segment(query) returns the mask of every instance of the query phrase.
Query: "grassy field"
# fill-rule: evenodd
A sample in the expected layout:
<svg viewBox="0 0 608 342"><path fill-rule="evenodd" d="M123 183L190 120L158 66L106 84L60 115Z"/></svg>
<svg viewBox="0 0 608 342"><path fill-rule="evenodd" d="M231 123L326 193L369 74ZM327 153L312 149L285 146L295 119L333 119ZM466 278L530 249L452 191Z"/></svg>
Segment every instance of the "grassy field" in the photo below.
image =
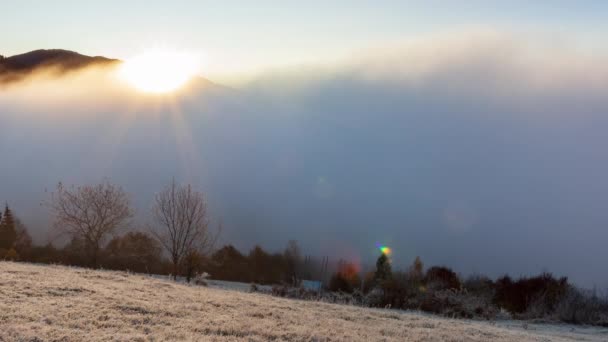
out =
<svg viewBox="0 0 608 342"><path fill-rule="evenodd" d="M415 313L361 308L324 303L289 300L265 295L224 289L190 286L140 275L57 266L44 266L5 262L0 262L0 341L258 341L571 341L607 341L608 337L606 330L566 326L530 325L525 330L520 322L496 323L446 319Z"/></svg>

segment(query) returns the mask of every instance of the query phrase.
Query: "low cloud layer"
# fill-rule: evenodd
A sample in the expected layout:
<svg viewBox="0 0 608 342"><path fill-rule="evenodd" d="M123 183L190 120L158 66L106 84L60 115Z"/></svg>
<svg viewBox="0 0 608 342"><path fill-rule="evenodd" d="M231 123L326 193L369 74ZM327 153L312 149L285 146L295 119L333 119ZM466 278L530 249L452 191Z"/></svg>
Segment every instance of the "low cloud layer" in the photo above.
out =
<svg viewBox="0 0 608 342"><path fill-rule="evenodd" d="M48 217L40 203L58 181L78 184L108 177L130 191L144 223L153 193L173 177L196 185L207 192L213 214L225 224L223 240L247 249L256 242L278 250L290 239L298 239L309 254L352 258L367 263L373 262L375 242L391 245L396 263L404 266L418 254L429 264L446 264L463 273L482 272L495 276L505 272L516 275L549 270L585 285L608 286L605 270L608 212L608 158L602 148L608 145L608 103L604 93L608 86L608 69L601 56L562 46L530 44L511 37L488 35L472 38L436 38L381 51L373 51L345 64L270 73L236 90L212 87L194 88L180 96L158 99L133 94L96 73L74 75L58 80L29 82L0 91L0 154L3 160L0 181L0 199L13 203L17 214L39 232L46 230Z"/></svg>

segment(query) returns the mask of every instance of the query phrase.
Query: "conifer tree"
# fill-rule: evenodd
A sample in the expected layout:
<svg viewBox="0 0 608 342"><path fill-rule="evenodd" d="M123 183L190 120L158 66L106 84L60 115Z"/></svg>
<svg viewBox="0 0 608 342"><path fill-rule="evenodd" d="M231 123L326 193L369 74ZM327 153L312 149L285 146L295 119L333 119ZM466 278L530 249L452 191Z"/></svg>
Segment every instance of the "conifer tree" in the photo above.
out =
<svg viewBox="0 0 608 342"><path fill-rule="evenodd" d="M424 267L422 262L419 256L417 256L411 267L410 272L410 276L411 276L417 279L422 279Z"/></svg>
<svg viewBox="0 0 608 342"><path fill-rule="evenodd" d="M15 222L12 212L7 204L5 207L4 214L2 220L0 224L0 249L4 249L8 250L14 247L17 237Z"/></svg>
<svg viewBox="0 0 608 342"><path fill-rule="evenodd" d="M384 253L383 252L377 260L376 265L375 279L378 280L386 280L391 278L392 276L392 272L390 262L388 256Z"/></svg>

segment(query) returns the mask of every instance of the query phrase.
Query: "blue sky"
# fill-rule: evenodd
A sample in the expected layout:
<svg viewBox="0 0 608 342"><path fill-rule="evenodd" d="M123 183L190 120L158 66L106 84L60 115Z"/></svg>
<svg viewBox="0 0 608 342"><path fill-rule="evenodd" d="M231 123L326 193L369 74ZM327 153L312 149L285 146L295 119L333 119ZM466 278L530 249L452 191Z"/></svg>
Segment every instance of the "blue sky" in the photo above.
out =
<svg viewBox="0 0 608 342"><path fill-rule="evenodd" d="M522 35L539 35L568 41L590 49L605 49L602 38L608 31L608 2L602 1L334 1L127 1L79 1L73 0L41 1L29 0L4 2L0 31L5 32L2 36L2 54L11 55L39 48L65 48L93 55L127 58L153 45L164 45L196 53L211 75L247 73L288 65L339 60L365 49L371 49L428 34L440 34L479 29L487 29Z"/></svg>

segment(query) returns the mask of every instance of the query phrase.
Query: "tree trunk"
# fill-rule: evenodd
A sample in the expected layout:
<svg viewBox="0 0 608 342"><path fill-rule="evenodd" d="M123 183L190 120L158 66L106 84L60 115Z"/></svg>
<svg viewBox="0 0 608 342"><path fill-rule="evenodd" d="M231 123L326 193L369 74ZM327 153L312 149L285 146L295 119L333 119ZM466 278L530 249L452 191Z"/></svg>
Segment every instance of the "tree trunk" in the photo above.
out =
<svg viewBox="0 0 608 342"><path fill-rule="evenodd" d="M173 272L172 270L173 280L175 281L177 280L178 266L179 262L175 260L173 260Z"/></svg>
<svg viewBox="0 0 608 342"><path fill-rule="evenodd" d="M98 262L99 244L91 241L87 243L85 243L85 250L87 247L90 251L91 261L90 259L92 269L97 269L98 267Z"/></svg>
<svg viewBox="0 0 608 342"><path fill-rule="evenodd" d="M92 265L93 269L97 269L98 267L98 250L97 248L93 248L92 255Z"/></svg>

